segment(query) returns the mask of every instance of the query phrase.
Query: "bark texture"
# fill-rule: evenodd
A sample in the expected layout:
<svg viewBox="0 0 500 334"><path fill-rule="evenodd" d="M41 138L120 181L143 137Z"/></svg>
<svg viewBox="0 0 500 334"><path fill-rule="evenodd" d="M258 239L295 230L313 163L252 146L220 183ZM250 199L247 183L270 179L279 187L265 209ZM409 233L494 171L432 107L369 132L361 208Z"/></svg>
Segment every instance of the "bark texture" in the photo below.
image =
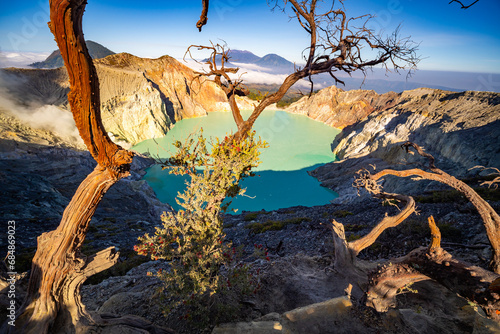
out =
<svg viewBox="0 0 500 334"><path fill-rule="evenodd" d="M100 252L88 258L79 252L85 238L89 223L100 201L108 189L121 178L128 176L133 153L128 151L113 143L107 135L102 124L100 112L99 84L95 69L83 38L82 21L86 0L51 0L50 5L50 13L51 21L49 25L59 47L68 72L71 88L68 99L79 132L91 154L97 162L95 169L80 185L63 214L60 224L56 230L41 235L38 239L38 248L33 260L31 275L26 298L17 315L15 327L2 328L2 332L7 331L22 333L63 333L86 332L90 327L111 325L120 323L154 332L163 332L155 329L149 322L132 317L112 318L107 319L95 314L88 314L79 296L81 286L88 277L112 266L118 260L118 254L113 247Z"/></svg>

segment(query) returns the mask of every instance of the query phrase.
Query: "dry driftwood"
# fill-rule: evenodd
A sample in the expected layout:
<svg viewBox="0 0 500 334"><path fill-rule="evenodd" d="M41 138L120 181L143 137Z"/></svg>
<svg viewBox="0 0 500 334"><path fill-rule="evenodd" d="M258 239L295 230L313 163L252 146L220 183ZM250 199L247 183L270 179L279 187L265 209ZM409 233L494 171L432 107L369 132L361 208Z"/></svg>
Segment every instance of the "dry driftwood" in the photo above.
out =
<svg viewBox="0 0 500 334"><path fill-rule="evenodd" d="M417 168L413 169L397 171L398 170L386 169L381 171L376 174L371 176L372 179L377 180L387 175L393 175L399 177L418 177L429 180L437 181L448 185L465 195L468 200L474 205L481 217L489 240L491 244L493 252L490 264L490 269L495 272L500 274L500 217L487 201L480 197L470 186L439 169L434 164L435 160L433 156L425 152L421 147L414 143L410 142L406 142L401 146L408 151L411 147L420 155L428 159L428 168L430 172L425 171Z"/></svg>
<svg viewBox="0 0 500 334"><path fill-rule="evenodd" d="M396 296L401 289L412 283L424 280L433 279L447 288L483 308L492 319L500 320L500 291L494 289L494 282L499 281L500 275L453 258L453 256L440 247L441 234L431 215L429 222L432 239L430 246L418 248L405 256L381 267L369 275L369 288L367 294L367 305L374 307L378 312L385 312L391 307L396 307Z"/></svg>
<svg viewBox="0 0 500 334"><path fill-rule="evenodd" d="M395 307L397 294L405 287L413 283L424 280L432 279L483 308L492 319L500 320L500 274L477 267L456 259L441 247L441 235L433 217L429 217L429 224L432 239L430 246L417 249L408 254L385 265L370 273L367 295L367 305L373 307L380 312L386 311L391 307ZM391 170L384 170L373 175L365 169L358 171L353 185L359 189L364 188L376 198L393 199L406 203L405 207L394 217L386 217L374 227L368 235L355 241L346 243L343 225L333 221L333 227L335 247L335 265L350 274L355 271L351 268L356 266L355 259L359 251L371 245L383 231L388 227L396 226L409 216L415 209L415 203L411 197L384 193L378 181L386 175L395 175L400 177L415 176L438 181L445 183L464 193L480 212L491 241L498 233L497 213L474 190L461 181L435 167L433 156L425 152L416 144L408 142L402 146L407 149L412 147L422 156L428 158L430 173L417 169L399 171ZM494 253L492 269L498 270L497 258ZM500 237L492 241L493 249L500 241Z"/></svg>

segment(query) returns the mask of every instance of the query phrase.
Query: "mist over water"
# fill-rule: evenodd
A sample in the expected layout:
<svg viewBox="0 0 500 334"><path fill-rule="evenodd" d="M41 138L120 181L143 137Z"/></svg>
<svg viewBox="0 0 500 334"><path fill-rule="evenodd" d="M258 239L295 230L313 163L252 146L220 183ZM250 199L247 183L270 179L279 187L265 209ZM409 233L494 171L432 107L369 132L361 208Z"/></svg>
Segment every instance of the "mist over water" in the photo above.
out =
<svg viewBox="0 0 500 334"><path fill-rule="evenodd" d="M334 156L330 145L340 130L331 127L303 116L291 114L283 111L264 111L255 123L254 128L259 136L269 143L269 147L261 152L261 164L255 169L257 176L244 180L241 185L247 188L246 195L237 197L230 208L241 210L254 211L263 209L269 210L300 205L307 206L326 204L338 196L335 192L320 186L319 182L307 173L320 165L334 160ZM170 156L176 151L172 144L175 140L182 140L202 127L205 137L216 136L222 137L230 131L235 132L237 128L230 113L211 113L206 117L187 119L177 122L173 129L163 138L145 140L132 148L141 153L148 152L152 155L165 158ZM161 201L169 204L178 209L175 199L178 192L183 190L187 177L181 177L169 174L167 170L162 171L160 166L152 166L144 177L152 187ZM243 118L249 117L250 112L243 112Z"/></svg>

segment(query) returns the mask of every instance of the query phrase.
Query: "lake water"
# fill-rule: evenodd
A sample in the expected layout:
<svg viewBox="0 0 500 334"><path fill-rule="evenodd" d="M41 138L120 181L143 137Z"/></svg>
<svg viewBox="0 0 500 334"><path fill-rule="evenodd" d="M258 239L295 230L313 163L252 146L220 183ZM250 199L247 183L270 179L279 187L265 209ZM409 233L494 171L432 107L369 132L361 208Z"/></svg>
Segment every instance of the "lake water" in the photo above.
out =
<svg viewBox="0 0 500 334"><path fill-rule="evenodd" d="M255 169L257 176L244 180L241 185L247 188L245 196L238 196L230 207L239 210L255 211L263 209L270 210L300 205L307 206L326 204L338 196L335 192L320 186L319 182L306 173L322 164L333 161L335 157L332 152L331 143L340 130L310 119L305 116L292 114L282 111L264 111L256 121L254 128L259 136L269 143L269 147L263 150L261 156L261 164ZM235 132L237 128L230 113L210 113L205 117L186 119L177 122L164 138L146 140L136 145L133 149L141 153L148 152L152 155L164 158L171 156L176 151L172 143L176 140L183 140L191 133L196 131L202 126L204 137L215 136L223 137L228 132ZM161 170L160 165L149 168L144 178L152 187L160 200L169 204L178 209L175 199L178 192L183 190L186 178L169 174L167 170ZM251 112L242 112L244 118L249 116Z"/></svg>

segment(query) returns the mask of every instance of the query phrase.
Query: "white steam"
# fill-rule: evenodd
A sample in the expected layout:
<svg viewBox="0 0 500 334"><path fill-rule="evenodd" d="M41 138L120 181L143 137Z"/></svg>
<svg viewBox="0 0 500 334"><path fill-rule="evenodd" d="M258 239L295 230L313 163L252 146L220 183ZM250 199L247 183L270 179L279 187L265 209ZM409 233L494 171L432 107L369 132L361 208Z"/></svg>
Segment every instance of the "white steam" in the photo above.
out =
<svg viewBox="0 0 500 334"><path fill-rule="evenodd" d="M18 119L22 122L34 128L50 131L69 142L75 144L83 144L83 140L80 137L71 113L68 111L53 105L41 105L33 104L23 105L19 103L8 93L7 89L8 85L15 85L20 83L15 80L4 76L0 76L0 108L5 111L10 115Z"/></svg>
<svg viewBox="0 0 500 334"><path fill-rule="evenodd" d="M51 54L46 52L42 53L30 52L10 52L0 51L0 68L12 67L21 68L31 68L27 65L44 60Z"/></svg>
<svg viewBox="0 0 500 334"><path fill-rule="evenodd" d="M83 142L80 137L71 113L53 105L45 105L40 107L32 109L18 109L15 116L33 127L50 131L64 138L68 138L73 142Z"/></svg>

